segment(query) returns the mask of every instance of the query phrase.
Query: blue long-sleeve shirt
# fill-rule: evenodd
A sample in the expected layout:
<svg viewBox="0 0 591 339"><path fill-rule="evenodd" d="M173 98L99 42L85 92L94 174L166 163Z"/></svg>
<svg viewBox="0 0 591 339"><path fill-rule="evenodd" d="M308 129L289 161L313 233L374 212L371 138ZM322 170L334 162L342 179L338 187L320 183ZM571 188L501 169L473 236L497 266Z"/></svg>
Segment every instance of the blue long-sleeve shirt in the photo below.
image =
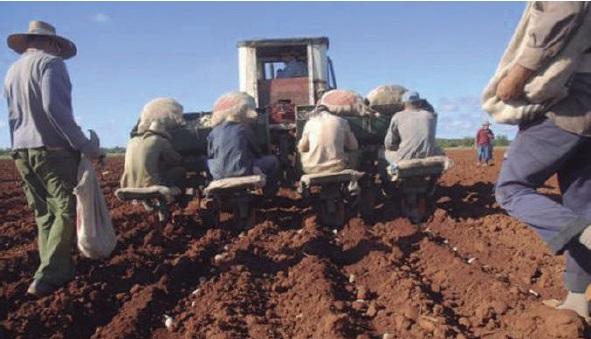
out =
<svg viewBox="0 0 591 339"><path fill-rule="evenodd" d="M12 148L15 150L42 147L73 149L86 153L93 153L98 152L95 145L89 141L75 121L72 113L71 96L71 82L64 61L60 58L36 49L29 49L9 69L6 76L4 86L4 94L7 100Z"/></svg>
<svg viewBox="0 0 591 339"><path fill-rule="evenodd" d="M213 128L207 138L208 142L208 165L210 173L215 180L231 177L243 176L252 174L253 164L255 158L260 156L260 151L256 143L252 129L246 124L241 124L227 121Z"/></svg>

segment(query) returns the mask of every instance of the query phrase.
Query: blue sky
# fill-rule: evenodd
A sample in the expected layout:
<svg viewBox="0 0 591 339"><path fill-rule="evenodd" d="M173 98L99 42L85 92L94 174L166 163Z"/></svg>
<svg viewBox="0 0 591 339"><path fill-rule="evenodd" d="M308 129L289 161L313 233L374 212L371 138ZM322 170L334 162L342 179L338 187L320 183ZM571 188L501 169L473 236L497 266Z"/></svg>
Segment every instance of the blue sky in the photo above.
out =
<svg viewBox="0 0 591 339"><path fill-rule="evenodd" d="M73 103L76 118L82 127L96 129L104 146L126 145L129 130L135 122L142 107L148 100L160 96L171 96L180 101L188 112L209 110L218 95L238 88L237 41L246 39L306 36L327 36L330 40L329 54L333 60L339 88L354 89L364 95L374 87L384 84L399 84L416 90L431 101L439 113L438 137L460 137L472 135L486 116L479 107L480 93L492 74L524 7L523 2L398 2L394 3L338 2L182 3L178 2L142 3L70 2L66 3L30 2L17 3L3 2L0 6L0 40L4 42L10 33L26 31L29 21L36 18L56 25L58 32L77 43L78 55L67 62L73 85ZM10 147L5 100L0 108L0 147ZM0 72L3 77L11 63L19 57L4 44L0 49ZM495 132L513 137L515 129L509 126L493 125Z"/></svg>

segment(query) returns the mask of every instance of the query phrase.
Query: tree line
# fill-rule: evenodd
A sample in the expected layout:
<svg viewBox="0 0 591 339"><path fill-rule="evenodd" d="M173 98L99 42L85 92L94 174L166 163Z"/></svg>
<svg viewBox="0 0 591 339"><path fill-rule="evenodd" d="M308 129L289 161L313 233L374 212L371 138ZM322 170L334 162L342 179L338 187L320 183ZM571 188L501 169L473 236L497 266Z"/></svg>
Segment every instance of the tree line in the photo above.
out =
<svg viewBox="0 0 591 339"><path fill-rule="evenodd" d="M463 138L437 138L436 141L437 145L443 148L466 147L474 147L474 137L465 137ZM504 135L498 135L494 141L494 146L509 146L510 140ZM102 149L108 154L125 154L125 148L117 146L118 147L104 148ZM10 152L10 148L0 148L0 156L8 156Z"/></svg>
<svg viewBox="0 0 591 339"><path fill-rule="evenodd" d="M436 141L437 145L443 148L466 147L473 147L475 142L475 137L465 137L463 138L437 138ZM498 135L493 142L494 147L505 147L510 145L510 141L506 135Z"/></svg>

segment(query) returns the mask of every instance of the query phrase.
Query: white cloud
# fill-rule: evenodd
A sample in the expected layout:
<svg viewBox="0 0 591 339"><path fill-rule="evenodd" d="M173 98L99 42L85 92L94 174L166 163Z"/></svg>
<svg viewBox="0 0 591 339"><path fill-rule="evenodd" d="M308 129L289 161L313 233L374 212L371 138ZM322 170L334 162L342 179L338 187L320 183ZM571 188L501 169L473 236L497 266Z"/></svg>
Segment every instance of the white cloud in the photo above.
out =
<svg viewBox="0 0 591 339"><path fill-rule="evenodd" d="M472 136L485 120L490 120L489 116L483 111L480 105L480 98L477 96L462 96L453 98L445 97L440 99L436 109L439 113L439 122L438 135L441 137L450 137L455 138L459 137Z"/></svg>
<svg viewBox="0 0 591 339"><path fill-rule="evenodd" d="M4 120L0 120L0 128L3 128L7 126L6 122Z"/></svg>
<svg viewBox="0 0 591 339"><path fill-rule="evenodd" d="M17 54L7 48L3 50L0 54L0 67L3 68L8 68L10 64L16 60Z"/></svg>
<svg viewBox="0 0 591 339"><path fill-rule="evenodd" d="M444 97L439 100L439 104L437 106L437 110L441 112L472 112L481 111L480 99L476 96L465 96L461 97L449 98Z"/></svg>
<svg viewBox="0 0 591 339"><path fill-rule="evenodd" d="M103 13L96 13L92 18L93 21L97 23L106 23L111 21L111 17L107 14Z"/></svg>
<svg viewBox="0 0 591 339"><path fill-rule="evenodd" d="M454 112L459 110L459 105L455 104L457 103L449 102L443 102L439 104L438 111L443 112Z"/></svg>

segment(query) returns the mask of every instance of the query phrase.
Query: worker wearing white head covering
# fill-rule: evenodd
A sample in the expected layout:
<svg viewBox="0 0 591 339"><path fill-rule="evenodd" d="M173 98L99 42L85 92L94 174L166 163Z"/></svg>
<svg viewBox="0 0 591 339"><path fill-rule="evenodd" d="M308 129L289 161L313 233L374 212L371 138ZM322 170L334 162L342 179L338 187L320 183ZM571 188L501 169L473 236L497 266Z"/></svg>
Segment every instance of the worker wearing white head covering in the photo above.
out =
<svg viewBox="0 0 591 339"><path fill-rule="evenodd" d="M156 185L175 186L182 190L185 185L185 170L181 165L181 155L173 147L171 141L171 131L178 127L182 122L183 107L175 100L170 98L156 98L145 105L142 111L137 133L129 142L126 149L124 171L120 183L122 188L142 188Z"/></svg>
<svg viewBox="0 0 591 339"><path fill-rule="evenodd" d="M253 131L249 123L254 122L257 116L254 98L243 92L230 92L221 96L214 104L212 123L214 127L207 137L208 143L208 168L214 180L251 175L255 172L255 168L260 169L267 177L264 193L268 196L275 195L278 187L277 183L279 167L279 160L274 155L263 155Z"/></svg>

